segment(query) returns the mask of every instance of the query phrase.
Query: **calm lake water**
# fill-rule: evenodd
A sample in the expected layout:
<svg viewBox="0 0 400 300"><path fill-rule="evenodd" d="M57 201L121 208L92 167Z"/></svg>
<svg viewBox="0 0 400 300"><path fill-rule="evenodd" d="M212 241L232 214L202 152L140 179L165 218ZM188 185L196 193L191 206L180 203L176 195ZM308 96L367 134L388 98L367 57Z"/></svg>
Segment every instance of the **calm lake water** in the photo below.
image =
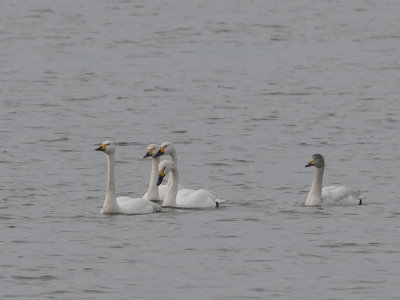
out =
<svg viewBox="0 0 400 300"><path fill-rule="evenodd" d="M399 97L400 71L400 2L396 0L316 1L238 1L51 1L5 0L0 3L0 142L0 248L0 298L37 299L400 299L400 183L400 106ZM150 173L150 161L142 158L149 143L173 142L178 152L181 183L189 188L205 188L216 191L226 202L215 210L167 210L160 214L133 216L106 216L99 214L105 194L107 168L105 155L92 150L107 138L117 142L116 182L118 194L139 197L145 193ZM324 154L326 163L324 185L345 184L367 193L366 205L346 207L304 207L314 170L304 167L314 153Z"/></svg>

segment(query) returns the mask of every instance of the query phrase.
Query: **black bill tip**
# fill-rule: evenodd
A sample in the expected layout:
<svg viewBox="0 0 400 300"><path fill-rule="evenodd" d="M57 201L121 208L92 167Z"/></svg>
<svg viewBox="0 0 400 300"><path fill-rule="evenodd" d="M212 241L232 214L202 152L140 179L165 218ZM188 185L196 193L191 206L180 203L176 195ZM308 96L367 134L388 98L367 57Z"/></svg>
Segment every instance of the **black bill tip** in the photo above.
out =
<svg viewBox="0 0 400 300"><path fill-rule="evenodd" d="M165 176L159 175L157 183L157 186L159 186L162 182Z"/></svg>
<svg viewBox="0 0 400 300"><path fill-rule="evenodd" d="M158 157L164 154L161 150L157 150L159 151L157 153L153 155L154 158Z"/></svg>

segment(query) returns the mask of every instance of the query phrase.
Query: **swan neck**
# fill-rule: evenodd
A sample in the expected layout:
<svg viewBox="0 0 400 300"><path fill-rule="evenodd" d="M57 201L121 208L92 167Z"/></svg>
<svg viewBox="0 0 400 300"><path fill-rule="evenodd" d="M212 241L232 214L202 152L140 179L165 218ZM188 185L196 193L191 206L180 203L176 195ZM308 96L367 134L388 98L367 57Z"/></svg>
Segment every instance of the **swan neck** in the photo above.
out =
<svg viewBox="0 0 400 300"><path fill-rule="evenodd" d="M167 191L163 202L163 206L168 207L172 207L176 206L176 198L178 189L179 177L177 169L175 164L175 167L171 169L170 176L169 178Z"/></svg>
<svg viewBox="0 0 400 300"><path fill-rule="evenodd" d="M110 154L109 156L108 154L108 167L107 186L106 195L107 195L111 196L115 198L115 185L114 166L114 160L115 162L114 154Z"/></svg>
<svg viewBox="0 0 400 300"><path fill-rule="evenodd" d="M171 159L174 163L176 167L177 164L177 154L175 149L173 149L169 155L171 156Z"/></svg>
<svg viewBox="0 0 400 300"><path fill-rule="evenodd" d="M147 199L150 200L159 200L159 192L157 184L158 176L158 166L160 162L160 158L158 157L156 158L152 158L152 169L151 173L150 180L147 192Z"/></svg>
<svg viewBox="0 0 400 300"><path fill-rule="evenodd" d="M323 180L324 168L315 168L314 176L309 194L306 201L306 205L321 205L322 203L322 195L321 197L322 191L322 184Z"/></svg>
<svg viewBox="0 0 400 300"><path fill-rule="evenodd" d="M103 213L114 213L118 211L118 207L116 199L115 190L115 186L114 165L114 160L115 162L114 154L110 154L107 156L108 160L108 167L107 184L105 200L103 204L102 214Z"/></svg>

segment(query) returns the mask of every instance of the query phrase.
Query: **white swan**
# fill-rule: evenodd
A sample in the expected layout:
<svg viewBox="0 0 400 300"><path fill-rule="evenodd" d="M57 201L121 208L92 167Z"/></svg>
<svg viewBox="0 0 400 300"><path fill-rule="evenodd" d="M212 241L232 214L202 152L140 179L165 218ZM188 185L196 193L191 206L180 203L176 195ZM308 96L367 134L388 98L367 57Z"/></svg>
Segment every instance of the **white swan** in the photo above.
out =
<svg viewBox="0 0 400 300"><path fill-rule="evenodd" d="M159 173L158 186L162 182L164 177L170 172L170 181L168 187L167 193L163 202L163 207L191 208L213 208L218 207L220 202L224 201L220 199L217 199L216 194L208 190L202 189L196 190L184 189L178 190L179 174L178 176L177 165L173 162L168 160L164 160L160 162L158 169L159 169Z"/></svg>
<svg viewBox="0 0 400 300"><path fill-rule="evenodd" d="M157 153L153 154L153 158L157 158L162 155L169 155L176 168L177 168L177 154L175 149L171 142L163 142L160 146L160 147ZM184 188L182 185L178 184L178 189L179 193L186 194L193 192L193 190ZM167 187L170 185L171 177L170 177L168 182ZM160 198L165 200L165 195L164 198Z"/></svg>
<svg viewBox="0 0 400 300"><path fill-rule="evenodd" d="M148 200L159 201L159 200L164 198L166 190L166 185L157 186L158 174L158 165L160 162L160 158L158 157L156 158L152 158L152 169L151 173L150 180L147 192L144 194L143 198ZM149 144L147 148L147 151L143 158L150 157L152 157L154 150L158 147L154 144ZM163 197L160 196L161 192L163 195Z"/></svg>
<svg viewBox="0 0 400 300"><path fill-rule="evenodd" d="M134 199L126 196L116 197L115 192L114 164L115 158L115 147L113 143L109 141L106 141L101 144L102 145L94 150L101 151L107 154L108 162L108 167L107 186L105 199L103 205L101 212L103 214L145 214L159 212L162 210L160 206L152 202L142 198L138 198Z"/></svg>
<svg viewBox="0 0 400 300"><path fill-rule="evenodd" d="M157 186L158 174L158 166L161 160L159 156L157 157L152 157L153 154L157 148L157 144L149 144L147 148L147 151L143 158L151 157L152 159L152 169L151 173L150 180L147 192L144 194L143 198L148 200L155 201L159 201L164 199L167 191L168 184ZM182 185L178 185L178 190L182 189L183 187Z"/></svg>
<svg viewBox="0 0 400 300"><path fill-rule="evenodd" d="M326 204L337 205L362 204L362 200L366 196L359 191L353 190L345 186L329 186L322 188L323 174L325 165L323 156L319 154L314 154L309 162L305 167L315 166L315 171L314 176L309 194L305 203L306 206L312 206Z"/></svg>
<svg viewBox="0 0 400 300"><path fill-rule="evenodd" d="M169 155L176 166L177 164L177 156L176 151L174 147L171 142L163 142L160 146L160 147L157 153L153 155L153 158L156 158L162 155Z"/></svg>

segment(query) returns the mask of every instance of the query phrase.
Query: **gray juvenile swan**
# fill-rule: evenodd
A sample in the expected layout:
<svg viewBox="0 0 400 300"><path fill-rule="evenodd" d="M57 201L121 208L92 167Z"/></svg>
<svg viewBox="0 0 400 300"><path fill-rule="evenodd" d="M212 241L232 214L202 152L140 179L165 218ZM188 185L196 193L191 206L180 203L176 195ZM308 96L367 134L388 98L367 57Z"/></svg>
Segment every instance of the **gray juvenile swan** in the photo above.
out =
<svg viewBox="0 0 400 300"><path fill-rule="evenodd" d="M134 199L126 196L116 197L115 186L114 170L115 152L115 147L113 143L109 141L104 141L101 146L95 149L96 151L100 151L104 152L107 156L108 162L108 170L107 183L106 194L101 213L104 214L146 214L158 212L162 212L162 208L158 205L152 202L142 198L138 198Z"/></svg>
<svg viewBox="0 0 400 300"><path fill-rule="evenodd" d="M366 196L359 191L353 190L345 186L329 186L322 188L323 175L325 166L324 157L320 154L314 154L309 162L305 167L309 167L314 166L315 170L314 176L310 190L307 199L305 203L306 206L313 206L325 204L336 205L346 205L357 204L362 205L362 200Z"/></svg>

